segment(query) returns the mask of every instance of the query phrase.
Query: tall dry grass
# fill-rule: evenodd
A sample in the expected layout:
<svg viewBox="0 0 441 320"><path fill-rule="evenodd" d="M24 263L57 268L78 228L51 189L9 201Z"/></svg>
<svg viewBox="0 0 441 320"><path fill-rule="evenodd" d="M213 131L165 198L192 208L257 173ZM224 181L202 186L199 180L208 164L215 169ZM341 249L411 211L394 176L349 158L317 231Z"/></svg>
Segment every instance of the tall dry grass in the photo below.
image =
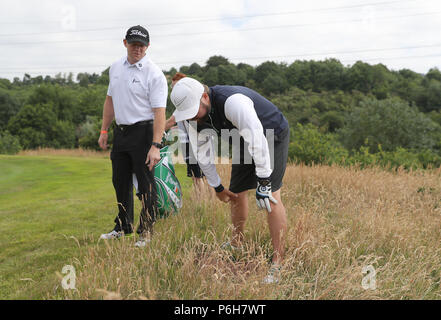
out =
<svg viewBox="0 0 441 320"><path fill-rule="evenodd" d="M285 175L282 196L288 215L288 230L286 242L286 255L282 268L282 282L277 285L265 285L260 282L266 274L272 251L265 213L256 209L253 192L249 192L250 214L247 224L245 250L235 252L220 249L221 243L229 239L231 228L228 205L197 194L190 195L179 214L157 222L154 240L146 249L133 248L133 238L110 242L97 241L99 234L93 236L96 244L83 247L79 256L71 260L77 270L76 291L65 291L58 289L47 298L100 299L276 299L440 299L441 231L441 184L439 171L391 172L376 168L366 169L317 166L313 167L290 165ZM363 267L372 265L376 272L376 290L363 289ZM228 181L229 168L225 166L219 171L224 181Z"/></svg>

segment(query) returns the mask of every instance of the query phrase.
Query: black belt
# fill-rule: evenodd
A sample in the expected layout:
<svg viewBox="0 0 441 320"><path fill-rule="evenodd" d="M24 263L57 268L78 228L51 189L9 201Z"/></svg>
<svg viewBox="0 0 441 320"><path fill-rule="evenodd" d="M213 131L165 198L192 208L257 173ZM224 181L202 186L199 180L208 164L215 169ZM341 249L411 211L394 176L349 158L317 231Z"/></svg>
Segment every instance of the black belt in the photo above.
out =
<svg viewBox="0 0 441 320"><path fill-rule="evenodd" d="M140 121L133 124L127 125L123 124L115 126L122 131L129 128L133 127L146 125L154 123L153 122L153 120L147 120L143 121Z"/></svg>

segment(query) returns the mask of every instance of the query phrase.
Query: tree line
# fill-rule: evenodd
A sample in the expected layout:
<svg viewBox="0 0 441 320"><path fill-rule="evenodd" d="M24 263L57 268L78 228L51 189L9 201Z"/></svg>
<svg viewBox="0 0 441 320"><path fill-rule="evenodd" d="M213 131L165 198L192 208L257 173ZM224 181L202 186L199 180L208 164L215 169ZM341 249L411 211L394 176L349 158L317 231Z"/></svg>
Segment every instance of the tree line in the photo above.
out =
<svg viewBox="0 0 441 320"><path fill-rule="evenodd" d="M441 71L434 67L424 75L408 69L390 70L382 64L372 65L359 61L350 66L346 66L336 59L327 59L322 61L298 60L290 64L267 61L255 66L243 63L233 64L224 56L211 56L203 66L195 63L164 71L169 80L178 71L193 77L210 86L218 84L247 86L257 91L275 103L282 111L290 123L292 135L289 154L292 161L308 163L373 164L396 167L438 167L441 163ZM97 143L104 100L109 80L108 68L99 74L79 73L74 80L72 74L32 77L26 73L22 79L0 79L0 153L15 153L22 149L32 149L41 147L98 149ZM174 108L168 100L167 114L171 115Z"/></svg>

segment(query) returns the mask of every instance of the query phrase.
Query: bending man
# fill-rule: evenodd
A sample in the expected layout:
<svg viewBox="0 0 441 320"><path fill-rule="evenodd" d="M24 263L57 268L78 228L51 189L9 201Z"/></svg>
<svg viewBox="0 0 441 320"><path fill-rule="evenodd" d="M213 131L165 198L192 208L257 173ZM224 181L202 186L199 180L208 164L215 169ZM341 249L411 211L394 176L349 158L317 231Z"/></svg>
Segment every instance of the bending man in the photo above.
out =
<svg viewBox="0 0 441 320"><path fill-rule="evenodd" d="M256 92L246 87L217 85L212 87L205 86L196 80L186 77L177 82L171 93L171 100L176 108L174 115L176 121L191 120L188 128L191 146L197 155L199 164L207 179L208 184L214 188L217 196L220 200L231 204L231 217L234 228L231 242L225 246L239 247L243 239L244 228L248 213L248 203L247 194L249 189L255 189L258 208L267 210L267 217L274 251L271 268L264 282L269 283L275 283L279 281L280 266L284 253L284 237L286 233L286 212L281 199L280 190L287 162L289 139L289 126L287 120L275 105ZM212 136L202 134L208 128L220 135L224 129L238 132L240 136L240 143L233 143L233 149L239 147L240 157L236 159L233 151L233 162L229 189L225 189L222 184L213 162L201 161L213 142ZM191 136L195 129L198 131L196 144Z"/></svg>

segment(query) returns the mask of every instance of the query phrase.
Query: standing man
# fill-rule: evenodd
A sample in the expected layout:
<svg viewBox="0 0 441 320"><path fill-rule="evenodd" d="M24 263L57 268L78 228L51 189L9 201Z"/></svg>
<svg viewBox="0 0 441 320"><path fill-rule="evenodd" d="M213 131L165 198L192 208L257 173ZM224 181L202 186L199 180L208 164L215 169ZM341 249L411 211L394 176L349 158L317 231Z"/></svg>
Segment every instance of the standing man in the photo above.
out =
<svg viewBox="0 0 441 320"><path fill-rule="evenodd" d="M98 142L102 149L106 150L108 136L107 131L114 118L116 122L113 146L110 157L112 162L112 179L116 194L119 212L115 220L115 227L111 232L101 235L101 239L114 239L133 233L133 210L128 210L133 200L133 187L132 172L136 175L142 206L140 217L140 222L137 232L140 238L135 245L142 248L151 238L157 211L156 202L156 188L153 169L155 164L160 160L160 152L162 136L165 125L165 112L168 90L167 81L161 69L152 62L146 55L146 51L149 45L149 34L146 29L138 25L128 29L123 42L128 54L116 62L111 67L109 73L109 86L103 110L103 118L100 136Z"/></svg>
<svg viewBox="0 0 441 320"><path fill-rule="evenodd" d="M280 266L284 253L284 238L287 230L286 211L281 199L280 190L287 162L289 139L289 126L287 120L275 105L256 92L248 88L240 86L226 86L220 85L209 87L203 85L195 79L186 77L177 82L171 93L171 100L176 108L174 115L176 121L191 120L190 131L193 125L197 124L197 129L210 127L220 135L224 129L235 130L240 136L240 144L232 147L239 146L240 156L240 162L236 160L233 152L233 162L229 190L223 187L215 166L213 162L201 161L208 151L203 145L210 145L214 141L208 136L204 137L203 131L199 132L196 143L190 134L190 144L197 155L199 164L207 178L208 184L214 188L219 199L224 202L230 202L232 222L234 226L232 240L223 247L239 248L243 239L245 222L248 215L248 201L247 194L249 189L255 189L256 201L259 208L267 210L267 216L274 252L272 260L272 265L267 276L264 280L265 283L278 283L280 274ZM270 152L269 146L270 132L273 132L274 151ZM253 161L246 161L246 156Z"/></svg>

